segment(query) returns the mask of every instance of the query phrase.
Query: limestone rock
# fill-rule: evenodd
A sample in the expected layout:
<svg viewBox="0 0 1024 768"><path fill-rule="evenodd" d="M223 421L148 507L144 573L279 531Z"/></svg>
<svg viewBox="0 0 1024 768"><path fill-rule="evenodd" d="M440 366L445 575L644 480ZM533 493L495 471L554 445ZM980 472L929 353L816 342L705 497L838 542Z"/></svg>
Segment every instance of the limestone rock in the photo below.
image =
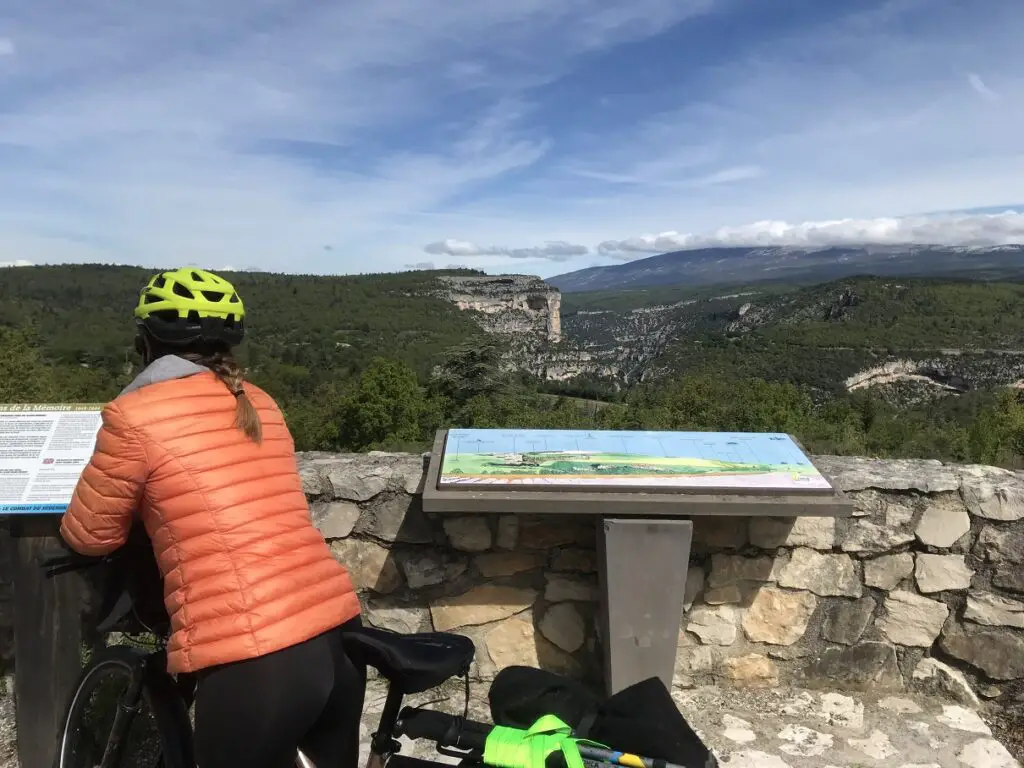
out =
<svg viewBox="0 0 1024 768"><path fill-rule="evenodd" d="M402 486L406 493L413 495L422 494L426 475L426 471L424 458L420 456L404 458L394 466L394 471L401 479Z"/></svg>
<svg viewBox="0 0 1024 768"><path fill-rule="evenodd" d="M471 516L447 517L443 519L443 527L454 549L469 552L481 552L489 549L492 541L491 529L486 518L478 515Z"/></svg>
<svg viewBox="0 0 1024 768"><path fill-rule="evenodd" d="M733 607L723 605L715 608L707 607L698 607L690 612L686 629L699 637L703 644L710 645L728 646L733 644L736 640L738 632L737 627L737 612Z"/></svg>
<svg viewBox="0 0 1024 768"><path fill-rule="evenodd" d="M853 730L861 730L864 725L864 704L849 696L836 692L826 692L820 696L820 708L817 713L819 717L831 725Z"/></svg>
<svg viewBox="0 0 1024 768"><path fill-rule="evenodd" d="M706 590L703 596L703 602L709 605L738 604L752 598L761 587L757 582L743 582L742 587L736 583Z"/></svg>
<svg viewBox="0 0 1024 768"><path fill-rule="evenodd" d="M684 595L684 610L689 610L704 588L705 576L704 570L699 566L692 565L688 567Z"/></svg>
<svg viewBox="0 0 1024 768"><path fill-rule="evenodd" d="M335 539L349 537L359 519L361 511L358 506L350 502L337 502L315 503L311 506L311 519L325 539Z"/></svg>
<svg viewBox="0 0 1024 768"><path fill-rule="evenodd" d="M307 497L317 497L323 495L328 492L328 488L325 477L322 474L319 467L315 465L300 463L299 474L301 479L303 491Z"/></svg>
<svg viewBox="0 0 1024 768"><path fill-rule="evenodd" d="M780 547L807 547L820 550L831 550L835 541L836 519L831 517L817 517L805 516L796 518L756 517L751 519L749 530L750 543L761 549L774 549Z"/></svg>
<svg viewBox="0 0 1024 768"><path fill-rule="evenodd" d="M536 590L494 585L480 585L459 596L442 599L430 606L435 631L449 631L461 627L485 624L507 618L530 608L538 596Z"/></svg>
<svg viewBox="0 0 1024 768"><path fill-rule="evenodd" d="M753 558L736 555L727 555L717 554L712 556L712 565L707 585L712 588L736 584L746 581L773 582L777 580L778 575L785 563L784 559L767 556Z"/></svg>
<svg viewBox="0 0 1024 768"><path fill-rule="evenodd" d="M952 729L991 736L991 730L975 710L953 705L943 705L943 713L935 718Z"/></svg>
<svg viewBox="0 0 1024 768"><path fill-rule="evenodd" d="M856 457L830 457L821 456L814 459L816 465L831 478L838 487L847 492L871 489L904 491L915 490L927 493L939 493L959 490L960 483L956 473L936 460L907 459L901 460L885 460Z"/></svg>
<svg viewBox="0 0 1024 768"><path fill-rule="evenodd" d="M563 650L571 653L582 647L585 639L585 631L584 622L577 608L571 603L559 603L549 608L540 621L539 628L544 637Z"/></svg>
<svg viewBox="0 0 1024 768"><path fill-rule="evenodd" d="M944 591L969 589L974 572L967 566L963 555L940 555L919 553L916 557L915 580L920 591L927 594Z"/></svg>
<svg viewBox="0 0 1024 768"><path fill-rule="evenodd" d="M967 744L957 755L957 759L969 768L1020 768L1020 764L1016 760L1001 743L992 738L984 737Z"/></svg>
<svg viewBox="0 0 1024 768"><path fill-rule="evenodd" d="M593 602L599 599L597 580L585 580L558 574L546 574L545 599L550 602L575 601Z"/></svg>
<svg viewBox="0 0 1024 768"><path fill-rule="evenodd" d="M531 667L539 667L535 630L532 622L526 619L514 618L498 625L487 633L485 640L487 651L493 663L500 669L510 666L519 665Z"/></svg>
<svg viewBox="0 0 1024 768"><path fill-rule="evenodd" d="M754 642L763 642L778 645L791 645L799 640L805 632L809 621L817 605L817 599L811 592L797 592L785 591L771 587L763 587L757 594L742 620L742 625L747 638Z"/></svg>
<svg viewBox="0 0 1024 768"><path fill-rule="evenodd" d="M331 550L336 559L348 569L351 578L357 589L370 589L383 594L391 593L402 585L402 576L399 569L389 551L373 542L350 539L343 539L331 543Z"/></svg>
<svg viewBox="0 0 1024 768"><path fill-rule="evenodd" d="M1008 570L997 571L993 577L993 585L1002 589L1019 594L1024 594L1024 568L1018 567L1012 567Z"/></svg>
<svg viewBox="0 0 1024 768"><path fill-rule="evenodd" d="M414 552L402 552L396 555L402 571L410 588L417 589L440 584L450 581L456 578L467 570L466 560L454 558L442 551L416 551Z"/></svg>
<svg viewBox="0 0 1024 768"><path fill-rule="evenodd" d="M722 715L722 735L727 739L735 743L743 744L752 742L757 739L757 734L754 732L752 723L729 714Z"/></svg>
<svg viewBox="0 0 1024 768"><path fill-rule="evenodd" d="M859 641L872 619L877 605L873 597L866 596L858 600L846 600L838 601L828 606L825 611L825 619L822 631L822 637L828 641L848 645L852 645Z"/></svg>
<svg viewBox="0 0 1024 768"><path fill-rule="evenodd" d="M992 525L986 525L982 530L975 548L975 552L981 555L989 562L997 563L1006 562L1017 564L1024 564L1024 527L1018 526L1006 531L999 529Z"/></svg>
<svg viewBox="0 0 1024 768"><path fill-rule="evenodd" d="M743 518L729 518L709 517L703 516L693 520L693 546L698 549L739 549L747 544L748 538L747 520Z"/></svg>
<svg viewBox="0 0 1024 768"><path fill-rule="evenodd" d="M836 687L848 690L875 691L898 691L903 689L903 680L898 663L895 648L887 642L865 641L853 646L844 648L827 648L819 655L812 659L802 671L807 685Z"/></svg>
<svg viewBox="0 0 1024 768"><path fill-rule="evenodd" d="M956 631L943 635L939 644L945 652L981 670L990 678L997 680L1014 680L1024 677L1024 639L1008 630L985 630L972 632Z"/></svg>
<svg viewBox="0 0 1024 768"><path fill-rule="evenodd" d="M919 662L912 673L912 680L918 685L928 691L946 695L963 704L980 708L981 704L963 673L936 659L927 656Z"/></svg>
<svg viewBox="0 0 1024 768"><path fill-rule="evenodd" d="M524 517L519 520L519 546L529 549L549 550L557 547L569 545L593 546L595 540L593 532L583 524L566 520L562 517Z"/></svg>
<svg viewBox="0 0 1024 768"><path fill-rule="evenodd" d="M911 575L914 569L914 560L912 555L907 552L893 555L884 555L864 562L865 583L869 586L888 591L892 590L903 580Z"/></svg>
<svg viewBox="0 0 1024 768"><path fill-rule="evenodd" d="M796 756L811 757L820 756L833 747L834 735L819 732L802 725L791 724L785 726L777 735L778 739L787 743L782 744L779 749L788 754Z"/></svg>
<svg viewBox="0 0 1024 768"><path fill-rule="evenodd" d="M543 559L540 553L528 551L517 550L515 551L497 552L479 555L474 561L483 577L487 578L504 577L539 568L543 566Z"/></svg>
<svg viewBox="0 0 1024 768"><path fill-rule="evenodd" d="M555 552L552 558L552 571L570 572L593 573L597 571L596 553L593 549L577 548L564 548Z"/></svg>
<svg viewBox="0 0 1024 768"><path fill-rule="evenodd" d="M877 729L873 729L866 739L858 739L848 738L847 743L852 747L860 751L869 757L875 760L881 761L898 754L898 750L893 746L888 736L883 732Z"/></svg>
<svg viewBox="0 0 1024 768"><path fill-rule="evenodd" d="M776 687L779 683L779 675L777 666L772 660L765 656L758 654L749 654L744 656L725 659L725 670L727 679L734 684L744 687Z"/></svg>
<svg viewBox="0 0 1024 768"><path fill-rule="evenodd" d="M677 652L675 667L675 677L689 678L693 676L711 673L722 663L723 653L719 647L707 646L698 646L688 647L684 646L679 648Z"/></svg>
<svg viewBox="0 0 1024 768"><path fill-rule="evenodd" d="M369 624L376 627L404 634L431 630L429 612L425 607L403 605L370 599L367 603L365 617Z"/></svg>
<svg viewBox="0 0 1024 768"><path fill-rule="evenodd" d="M575 661L569 656L536 633L532 622L527 619L516 617L503 622L487 632L484 638L487 654L498 670L515 665L546 669L552 671L578 677L579 669Z"/></svg>
<svg viewBox="0 0 1024 768"><path fill-rule="evenodd" d="M961 493L968 508L972 514L988 519L1000 521L1015 521L1024 519L1024 480L1012 471L986 466L966 466L961 468Z"/></svg>
<svg viewBox="0 0 1024 768"><path fill-rule="evenodd" d="M913 510L901 504L887 502L884 508L883 521L877 521L867 518L855 520L841 544L842 550L848 552L886 552L915 540L915 535L911 529L913 518Z"/></svg>
<svg viewBox="0 0 1024 768"><path fill-rule="evenodd" d="M949 548L970 531L970 515L958 494L945 494L932 501L925 510L916 528L916 537L922 544L940 548Z"/></svg>
<svg viewBox="0 0 1024 768"><path fill-rule="evenodd" d="M811 591L820 596L839 596L860 597L863 591L858 566L849 555L839 554L824 554L808 548L795 549L789 561L781 570L778 580L780 586Z"/></svg>
<svg viewBox="0 0 1024 768"><path fill-rule="evenodd" d="M356 529L357 533L365 533L388 542L396 542L415 544L423 544L434 543L434 531L422 512L421 499L403 494L395 494L372 507L372 516L362 516Z"/></svg>
<svg viewBox="0 0 1024 768"><path fill-rule="evenodd" d="M881 619L877 623L882 632L891 642L901 645L928 648L933 644L949 614L949 608L944 604L907 591L894 591L889 594L884 605L887 615Z"/></svg>
<svg viewBox="0 0 1024 768"><path fill-rule="evenodd" d="M513 550L517 548L519 536L519 520L517 516L513 515L502 515L498 517L497 528L497 532L495 544L498 549L507 550Z"/></svg>
<svg viewBox="0 0 1024 768"><path fill-rule="evenodd" d="M760 750L741 750L730 754L721 763L722 768L791 768L790 764L777 755L764 752Z"/></svg>
<svg viewBox="0 0 1024 768"><path fill-rule="evenodd" d="M344 462L331 465L326 474L335 499L362 502L368 501L384 491L388 487L393 471L391 467L384 464L368 466L364 463Z"/></svg>
<svg viewBox="0 0 1024 768"><path fill-rule="evenodd" d="M1024 603L1018 601L1007 599L991 593L978 593L968 596L964 618L978 624L993 626L1003 626L1024 629Z"/></svg>

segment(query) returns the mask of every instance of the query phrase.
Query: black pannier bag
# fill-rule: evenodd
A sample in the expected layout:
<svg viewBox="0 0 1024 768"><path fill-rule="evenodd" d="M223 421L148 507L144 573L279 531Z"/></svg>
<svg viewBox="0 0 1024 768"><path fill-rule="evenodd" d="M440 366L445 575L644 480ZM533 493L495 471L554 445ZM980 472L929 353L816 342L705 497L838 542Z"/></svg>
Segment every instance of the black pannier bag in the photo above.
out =
<svg viewBox="0 0 1024 768"><path fill-rule="evenodd" d="M547 671L528 667L512 666L502 670L496 675L488 694L492 719L496 725L525 729L545 714L554 714L572 728L576 737L601 743L616 751L629 752L656 760L662 760L690 768L718 768L719 762L679 711L669 692L659 678L653 677L635 684L607 698L598 697L591 689L576 681Z"/></svg>

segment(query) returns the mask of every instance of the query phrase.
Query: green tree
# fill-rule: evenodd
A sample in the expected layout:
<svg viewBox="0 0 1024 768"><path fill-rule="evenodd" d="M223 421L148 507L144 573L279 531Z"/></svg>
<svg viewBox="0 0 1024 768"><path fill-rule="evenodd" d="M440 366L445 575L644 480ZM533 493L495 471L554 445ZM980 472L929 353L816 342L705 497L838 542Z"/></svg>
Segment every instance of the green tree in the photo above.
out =
<svg viewBox="0 0 1024 768"><path fill-rule="evenodd" d="M37 336L31 331L0 326L0 402L12 403L25 402L35 403L60 401L62 399L56 389L52 370L43 359Z"/></svg>
<svg viewBox="0 0 1024 768"><path fill-rule="evenodd" d="M344 399L340 410L339 441L347 450L360 451L420 443L426 440L431 422L439 423L441 414L439 405L430 399L410 367L398 361L376 358L361 375L351 394Z"/></svg>

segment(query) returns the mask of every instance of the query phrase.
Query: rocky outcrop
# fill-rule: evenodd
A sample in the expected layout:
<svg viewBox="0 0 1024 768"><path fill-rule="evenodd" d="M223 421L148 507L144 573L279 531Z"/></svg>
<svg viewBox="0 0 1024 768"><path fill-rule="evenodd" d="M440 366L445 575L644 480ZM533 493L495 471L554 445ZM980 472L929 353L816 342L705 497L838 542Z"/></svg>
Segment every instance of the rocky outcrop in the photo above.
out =
<svg viewBox="0 0 1024 768"><path fill-rule="evenodd" d="M484 330L495 333L538 337L553 343L561 342L561 293L539 278L525 275L502 275L498 276L444 276L438 279L443 284L442 297L453 303L461 310L473 311Z"/></svg>

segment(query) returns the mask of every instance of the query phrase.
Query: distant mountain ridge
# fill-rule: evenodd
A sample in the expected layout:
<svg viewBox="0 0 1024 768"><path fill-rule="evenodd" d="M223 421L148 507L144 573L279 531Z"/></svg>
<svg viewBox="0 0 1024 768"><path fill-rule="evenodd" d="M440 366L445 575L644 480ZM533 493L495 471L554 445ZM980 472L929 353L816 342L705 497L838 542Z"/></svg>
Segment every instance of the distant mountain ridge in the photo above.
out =
<svg viewBox="0 0 1024 768"><path fill-rule="evenodd" d="M587 268L549 278L545 281L565 293L627 289L686 283L695 286L726 284L753 284L766 282L815 283L866 274L890 277L964 276L975 279L1024 278L1024 245L982 246L900 245L865 245L854 246L805 247L783 246L749 247L715 247L675 251L616 265Z"/></svg>

